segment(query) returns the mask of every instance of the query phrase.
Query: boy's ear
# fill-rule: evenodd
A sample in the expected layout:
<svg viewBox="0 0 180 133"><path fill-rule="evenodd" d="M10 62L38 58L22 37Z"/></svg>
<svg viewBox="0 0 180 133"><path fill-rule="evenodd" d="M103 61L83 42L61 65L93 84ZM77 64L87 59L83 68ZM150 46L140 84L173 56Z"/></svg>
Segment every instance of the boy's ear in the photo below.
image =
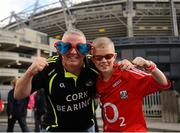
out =
<svg viewBox="0 0 180 133"><path fill-rule="evenodd" d="M116 60L117 56L117 53L115 53L114 57Z"/></svg>

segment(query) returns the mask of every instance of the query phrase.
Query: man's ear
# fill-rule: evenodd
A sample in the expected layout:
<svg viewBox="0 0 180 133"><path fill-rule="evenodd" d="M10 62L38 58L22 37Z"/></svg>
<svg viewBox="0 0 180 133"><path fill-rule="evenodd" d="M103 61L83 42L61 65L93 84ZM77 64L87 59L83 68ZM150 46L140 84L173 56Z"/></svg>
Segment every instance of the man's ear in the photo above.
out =
<svg viewBox="0 0 180 133"><path fill-rule="evenodd" d="M94 47L92 45L91 47L90 54L93 55L94 51Z"/></svg>
<svg viewBox="0 0 180 133"><path fill-rule="evenodd" d="M92 57L90 58L93 63L95 63L95 59Z"/></svg>

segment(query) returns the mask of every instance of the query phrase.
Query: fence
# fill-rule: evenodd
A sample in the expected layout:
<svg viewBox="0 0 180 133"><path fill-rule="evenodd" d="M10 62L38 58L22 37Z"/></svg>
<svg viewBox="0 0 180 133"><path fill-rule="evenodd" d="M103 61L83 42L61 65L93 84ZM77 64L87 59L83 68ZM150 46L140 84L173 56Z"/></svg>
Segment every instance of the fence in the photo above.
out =
<svg viewBox="0 0 180 133"><path fill-rule="evenodd" d="M160 96L160 92L156 92L156 93L151 94L145 97L143 101L143 111L145 116L148 117L161 117L162 115L162 110Z"/></svg>
<svg viewBox="0 0 180 133"><path fill-rule="evenodd" d="M164 91L161 93L162 109L162 121L165 122L174 122L176 123L180 121L180 117L179 114L180 110L178 109L179 107L179 94L178 92L174 90L175 91Z"/></svg>
<svg viewBox="0 0 180 133"><path fill-rule="evenodd" d="M160 117L163 122L174 122L176 123L180 121L180 108L179 110L180 102L180 98L179 93L173 90L169 90L167 91L157 92L152 94L145 97L143 103L143 111L145 116L148 117Z"/></svg>

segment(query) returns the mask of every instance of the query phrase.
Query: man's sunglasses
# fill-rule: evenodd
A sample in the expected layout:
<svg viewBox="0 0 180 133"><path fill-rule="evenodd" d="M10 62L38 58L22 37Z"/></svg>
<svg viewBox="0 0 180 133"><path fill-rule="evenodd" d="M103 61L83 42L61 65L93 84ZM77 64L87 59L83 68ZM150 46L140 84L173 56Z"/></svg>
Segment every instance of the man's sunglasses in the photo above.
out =
<svg viewBox="0 0 180 133"><path fill-rule="evenodd" d="M76 49L79 54L80 52L80 54L85 56L87 53L88 55L88 53L91 49L91 44L87 43L83 44L85 43L77 43L75 46L68 42L65 42L59 41L54 44L54 45L57 50L58 51L63 55L68 53L72 48L75 48Z"/></svg>
<svg viewBox="0 0 180 133"><path fill-rule="evenodd" d="M113 58L115 54L108 54L104 55L93 55L93 58L98 61L100 61L104 58L107 60L109 60Z"/></svg>

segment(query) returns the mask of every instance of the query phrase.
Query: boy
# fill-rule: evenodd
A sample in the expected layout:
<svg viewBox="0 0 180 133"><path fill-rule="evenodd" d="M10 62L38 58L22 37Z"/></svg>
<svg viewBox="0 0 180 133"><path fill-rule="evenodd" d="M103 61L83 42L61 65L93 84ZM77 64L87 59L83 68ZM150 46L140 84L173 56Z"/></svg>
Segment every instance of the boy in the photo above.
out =
<svg viewBox="0 0 180 133"><path fill-rule="evenodd" d="M97 68L100 72L96 85L100 99L102 103L104 117L103 122L104 120L104 131L107 132L111 131L136 132L146 132L147 129L142 109L143 97L157 91L169 88L170 87L170 83L166 78L164 74L160 71L152 61L148 61L141 57L136 57L132 62L136 67L144 68L147 72L136 69L132 69L123 71L117 68L115 61L116 57L115 49L113 42L109 38L105 37L101 37L93 40L93 48L92 53L93 55L92 60L95 64Z"/></svg>

